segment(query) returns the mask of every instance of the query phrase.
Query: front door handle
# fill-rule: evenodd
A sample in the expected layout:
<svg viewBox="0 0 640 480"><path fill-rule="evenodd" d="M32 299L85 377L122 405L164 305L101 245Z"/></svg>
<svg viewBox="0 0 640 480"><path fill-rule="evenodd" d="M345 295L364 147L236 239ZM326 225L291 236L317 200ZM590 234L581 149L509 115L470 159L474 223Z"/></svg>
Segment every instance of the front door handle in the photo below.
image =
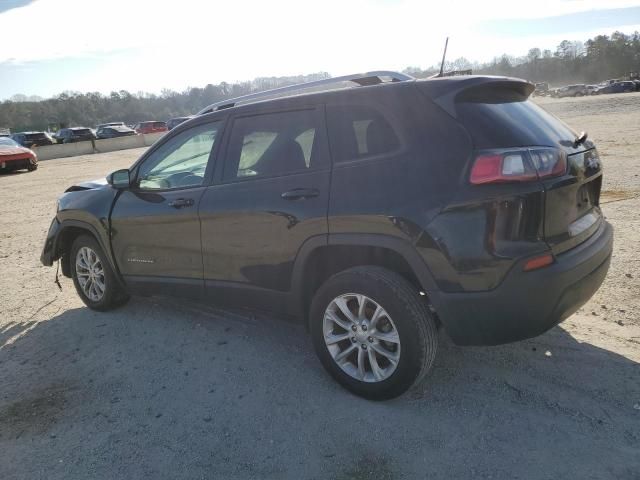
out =
<svg viewBox="0 0 640 480"><path fill-rule="evenodd" d="M189 207L194 205L194 200L192 199L179 198L168 203L168 205L177 209L185 207Z"/></svg>
<svg viewBox="0 0 640 480"><path fill-rule="evenodd" d="M312 188L298 188L282 193L281 198L288 200L297 200L311 198L319 196L320 193L319 190Z"/></svg>

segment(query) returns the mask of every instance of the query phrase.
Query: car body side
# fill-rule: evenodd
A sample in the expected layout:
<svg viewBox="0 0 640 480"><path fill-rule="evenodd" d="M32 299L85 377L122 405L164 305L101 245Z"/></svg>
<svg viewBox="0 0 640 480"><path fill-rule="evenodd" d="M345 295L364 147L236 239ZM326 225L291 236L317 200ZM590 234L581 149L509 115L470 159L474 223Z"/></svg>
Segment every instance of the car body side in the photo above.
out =
<svg viewBox="0 0 640 480"><path fill-rule="evenodd" d="M461 123L430 98L412 81L382 88L375 86L352 89L347 101L341 92L327 92L242 106L197 117L177 126L144 154L131 168L132 173L161 145L193 126L219 119L224 125L214 165L204 183L209 188L223 183L221 162L225 157L230 127L234 119L242 115L314 107L324 112L323 129L327 129L326 119L332 108L347 103L371 106L389 117L400 141L398 148L386 154L332 164L326 212L326 227L308 238L285 262L254 251L243 266L255 275L277 268L287 276L276 286L257 285L248 279L221 284L219 300L239 301L305 318L313 291L331 275L352 266L374 264L389 268L403 275L429 299L449 335L457 344L497 344L538 335L570 314L597 289L608 266L613 233L604 220L596 234L577 251L571 251L572 258L553 265L563 280L551 294L544 287L549 272L522 273L523 261L550 249L543 238L544 220L540 214L544 191L539 184L504 184L471 189L466 180L474 146L471 138ZM96 236L124 287L132 284L118 272L120 259L115 257L111 242L118 233L111 228L111 214L121 192L110 186L94 184L77 186L62 197L42 254L42 262L48 266L61 256L64 275L70 275L68 253L73 237L84 229ZM522 314L523 296L534 296L527 302L541 305ZM587 287L582 282L575 293L572 286L589 275L595 275ZM291 230L302 230L304 223L294 216ZM527 317L528 322L518 322L518 315ZM271 212L275 220L284 212Z"/></svg>

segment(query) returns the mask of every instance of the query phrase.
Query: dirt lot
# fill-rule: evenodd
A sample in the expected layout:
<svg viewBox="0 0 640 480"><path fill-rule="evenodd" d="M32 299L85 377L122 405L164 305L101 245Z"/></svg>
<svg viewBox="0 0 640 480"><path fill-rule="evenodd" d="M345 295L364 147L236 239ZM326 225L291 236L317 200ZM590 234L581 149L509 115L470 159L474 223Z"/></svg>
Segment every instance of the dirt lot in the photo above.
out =
<svg viewBox="0 0 640 480"><path fill-rule="evenodd" d="M160 298L133 299L125 308L104 315L87 310L78 299L69 280L63 279L61 292L53 283L54 270L39 265L40 249L59 194L73 182L97 177L130 164L143 150L135 150L43 162L38 172L0 176L0 479L166 478L383 479L409 478L640 479L640 176L640 93L564 100L540 99L540 103L597 142L606 165L604 211L616 230L616 247L609 276L597 296L563 324L537 339L495 348L462 348L452 345L443 334L435 369L421 386L405 397L385 403L371 403L350 395L335 384L317 363L304 329L264 315L228 311Z"/></svg>

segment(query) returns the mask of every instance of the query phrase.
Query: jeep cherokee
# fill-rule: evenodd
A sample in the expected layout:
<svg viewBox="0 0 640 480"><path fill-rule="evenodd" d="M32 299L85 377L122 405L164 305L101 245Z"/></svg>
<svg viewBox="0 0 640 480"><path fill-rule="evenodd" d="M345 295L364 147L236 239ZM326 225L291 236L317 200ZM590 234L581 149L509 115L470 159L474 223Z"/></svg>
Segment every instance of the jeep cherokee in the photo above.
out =
<svg viewBox="0 0 640 480"><path fill-rule="evenodd" d="M504 77L462 76L417 81L401 74L375 72L329 80L247 96L213 105L177 127L151 147L130 169L115 171L104 180L71 186L60 198L40 260L47 266L60 259L63 275L72 278L80 297L89 308L106 311L124 303L131 294L173 294L223 303L264 308L302 319L308 326L319 359L331 375L350 391L370 399L388 399L404 393L431 368L436 352L440 325L460 345L494 345L538 336L576 311L601 285L609 267L614 236L598 205L603 176L598 152L584 133L580 135L528 99L535 87L526 81ZM325 91L303 92L309 84Z"/></svg>

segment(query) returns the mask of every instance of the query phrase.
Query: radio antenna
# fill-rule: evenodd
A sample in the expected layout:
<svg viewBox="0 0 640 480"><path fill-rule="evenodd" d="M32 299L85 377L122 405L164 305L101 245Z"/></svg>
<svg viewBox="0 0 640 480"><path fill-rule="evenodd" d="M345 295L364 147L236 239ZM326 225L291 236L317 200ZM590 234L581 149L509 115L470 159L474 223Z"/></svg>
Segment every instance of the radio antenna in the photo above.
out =
<svg viewBox="0 0 640 480"><path fill-rule="evenodd" d="M448 41L449 39L447 36L445 43L445 45L442 60L440 71L438 77L442 77L444 72L444 68L446 55L448 45Z"/></svg>

